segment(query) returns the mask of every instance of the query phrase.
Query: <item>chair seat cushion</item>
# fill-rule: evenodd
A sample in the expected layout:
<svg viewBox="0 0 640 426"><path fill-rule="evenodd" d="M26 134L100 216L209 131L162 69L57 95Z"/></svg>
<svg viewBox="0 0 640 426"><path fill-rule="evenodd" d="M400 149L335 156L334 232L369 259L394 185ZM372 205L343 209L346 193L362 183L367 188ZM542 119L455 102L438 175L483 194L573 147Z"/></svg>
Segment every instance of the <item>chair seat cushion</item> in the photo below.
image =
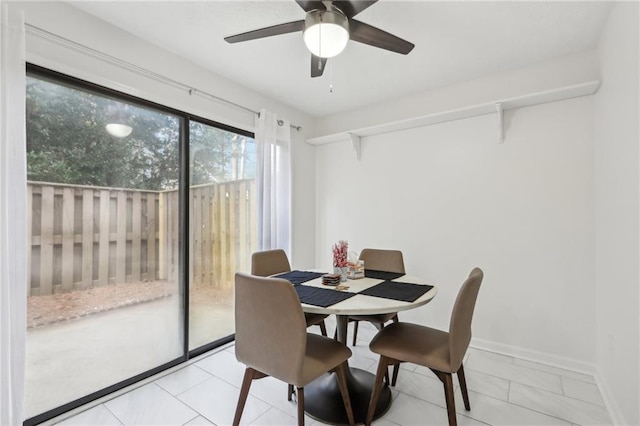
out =
<svg viewBox="0 0 640 426"><path fill-rule="evenodd" d="M439 330L415 324L399 322L389 325L379 332L371 341L370 348L373 352L396 360L413 363L444 372L454 373L459 366L452 368L450 360L449 345L449 333Z"/></svg>
<svg viewBox="0 0 640 426"><path fill-rule="evenodd" d="M383 314L363 315L350 315L349 318L350 319L361 321L366 321L374 323L383 324L391 320L397 313L394 312L390 313Z"/></svg>
<svg viewBox="0 0 640 426"><path fill-rule="evenodd" d="M305 356L301 376L297 377L291 384L299 387L303 387L326 372L331 370L348 359L352 355L351 350L341 343L333 339L319 335L307 333L307 343Z"/></svg>
<svg viewBox="0 0 640 426"><path fill-rule="evenodd" d="M304 313L307 327L319 324L320 323L326 318L328 317L328 315L322 314Z"/></svg>

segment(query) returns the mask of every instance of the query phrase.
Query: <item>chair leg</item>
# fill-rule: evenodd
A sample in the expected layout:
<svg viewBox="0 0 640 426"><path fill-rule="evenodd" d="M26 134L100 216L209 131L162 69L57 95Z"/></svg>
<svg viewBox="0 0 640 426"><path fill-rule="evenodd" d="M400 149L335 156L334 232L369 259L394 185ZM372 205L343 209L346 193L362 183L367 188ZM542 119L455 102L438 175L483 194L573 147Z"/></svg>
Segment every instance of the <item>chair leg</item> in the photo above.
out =
<svg viewBox="0 0 640 426"><path fill-rule="evenodd" d="M287 396L288 401L292 401L292 397L294 392L294 386L290 384L288 386L288 398Z"/></svg>
<svg viewBox="0 0 640 426"><path fill-rule="evenodd" d="M394 365L393 370L391 385L391 386L395 386L397 381L399 371L399 367L400 363Z"/></svg>
<svg viewBox="0 0 640 426"><path fill-rule="evenodd" d="M297 402L298 406L297 410L298 418L298 426L304 426L305 422L304 403L304 388L302 387L297 387Z"/></svg>
<svg viewBox="0 0 640 426"><path fill-rule="evenodd" d="M233 422L233 426L237 426L239 425L251 384L254 378L256 371L254 369L247 367L245 372L241 389L237 406Z"/></svg>
<svg viewBox="0 0 640 426"><path fill-rule="evenodd" d="M391 386L392 385L390 377L387 368L387 371L385 371L384 379L386 384L389 386ZM380 331L382 331L384 328L384 323L371 323Z"/></svg>
<svg viewBox="0 0 640 426"><path fill-rule="evenodd" d="M443 377L445 378L444 383L446 400L447 410L448 414L449 426L457 426L457 420L455 408L454 392L453 387L452 374L447 374Z"/></svg>
<svg viewBox="0 0 640 426"><path fill-rule="evenodd" d="M438 378L443 382L445 394L448 417L449 422L449 426L457 426L457 421L455 407L454 393L452 376L450 373L446 373L439 371L431 369Z"/></svg>
<svg viewBox="0 0 640 426"><path fill-rule="evenodd" d="M470 405L465 376L464 371L462 363L457 373L458 379L460 384L461 392L466 410L470 412Z"/></svg>
<svg viewBox="0 0 640 426"><path fill-rule="evenodd" d="M356 346L357 336L358 333L359 321L357 320L352 321L355 323L354 328L353 340L352 345L355 346Z"/></svg>
<svg viewBox="0 0 640 426"><path fill-rule="evenodd" d="M372 422L375 412L382 386L382 381L384 376L387 372L389 362L388 358L381 355L378 366L376 376L367 414L365 425L370 426Z"/></svg>
<svg viewBox="0 0 640 426"><path fill-rule="evenodd" d="M339 388L340 390L350 426L354 426L355 423L353 415L353 411L350 398L346 380L346 374L345 370L346 366L346 363L342 363L336 367L336 370Z"/></svg>
<svg viewBox="0 0 640 426"><path fill-rule="evenodd" d="M323 319L318 325L319 325L321 332L322 336L326 337L328 336L327 334L326 325Z"/></svg>

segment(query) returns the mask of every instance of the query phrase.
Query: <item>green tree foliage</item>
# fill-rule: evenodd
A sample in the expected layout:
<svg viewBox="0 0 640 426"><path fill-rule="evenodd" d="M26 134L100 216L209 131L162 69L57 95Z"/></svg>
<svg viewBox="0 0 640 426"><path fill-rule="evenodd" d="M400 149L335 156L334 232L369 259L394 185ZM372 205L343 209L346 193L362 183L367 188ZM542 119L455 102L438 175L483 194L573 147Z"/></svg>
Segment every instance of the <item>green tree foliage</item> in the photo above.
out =
<svg viewBox="0 0 640 426"><path fill-rule="evenodd" d="M255 178L255 141L239 134L218 129L198 122L190 122L191 185L196 185L247 178Z"/></svg>
<svg viewBox="0 0 640 426"><path fill-rule="evenodd" d="M117 100L36 77L28 77L26 90L28 180L57 183L156 190L176 188L179 176L179 138L181 121L179 117L121 102ZM255 167L255 147L252 139L198 123L190 123L192 184L203 184L254 176ZM116 138L105 131L105 126L113 121L131 126L134 130L128 137Z"/></svg>

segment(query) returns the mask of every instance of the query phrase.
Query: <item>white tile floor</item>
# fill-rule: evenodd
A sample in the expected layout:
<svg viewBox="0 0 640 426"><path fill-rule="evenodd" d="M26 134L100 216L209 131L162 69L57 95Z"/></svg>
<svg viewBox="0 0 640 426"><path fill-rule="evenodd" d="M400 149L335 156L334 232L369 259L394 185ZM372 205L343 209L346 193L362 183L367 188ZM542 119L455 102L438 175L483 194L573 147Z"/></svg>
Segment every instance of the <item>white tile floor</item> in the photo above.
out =
<svg viewBox="0 0 640 426"><path fill-rule="evenodd" d="M458 387L455 391L459 425L536 425L612 425L611 421L593 377L583 374L470 348L465 361L465 367L472 411L465 411ZM59 421L58 425L231 425L245 368L235 360L233 345L229 345L186 366L64 420ZM443 389L440 381L427 369L403 363L396 387L392 390L393 402L388 412L373 424L381 426L404 425L447 425L447 418ZM259 425L296 425L296 405L286 400L286 385L272 378L254 381L242 418L242 424ZM361 323L358 346L352 348L354 354L349 363L353 366L375 372L378 357L368 350L368 342L376 330L368 324ZM306 425L322 424L307 417Z"/></svg>

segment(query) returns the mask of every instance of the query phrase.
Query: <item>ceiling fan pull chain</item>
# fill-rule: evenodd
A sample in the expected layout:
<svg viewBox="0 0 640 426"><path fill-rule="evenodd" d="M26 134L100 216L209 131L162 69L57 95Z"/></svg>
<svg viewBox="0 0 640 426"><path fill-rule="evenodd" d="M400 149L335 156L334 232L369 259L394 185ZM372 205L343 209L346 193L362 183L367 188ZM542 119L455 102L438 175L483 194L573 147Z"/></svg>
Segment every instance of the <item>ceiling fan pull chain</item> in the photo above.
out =
<svg viewBox="0 0 640 426"><path fill-rule="evenodd" d="M330 78L329 91L331 93L333 93L333 83L332 85L333 77L333 62L335 61L331 61L331 62L329 65L330 70L329 77Z"/></svg>

